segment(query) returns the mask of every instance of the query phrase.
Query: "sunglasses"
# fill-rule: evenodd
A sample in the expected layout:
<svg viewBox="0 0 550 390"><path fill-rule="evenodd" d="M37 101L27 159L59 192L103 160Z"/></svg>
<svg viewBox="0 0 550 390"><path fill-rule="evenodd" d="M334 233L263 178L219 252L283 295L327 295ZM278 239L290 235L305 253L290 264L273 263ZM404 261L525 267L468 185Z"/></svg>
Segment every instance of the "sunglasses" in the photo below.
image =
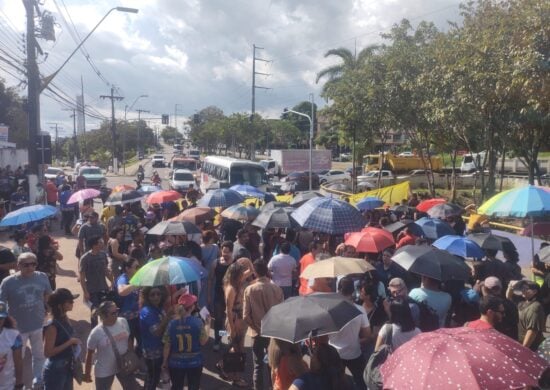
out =
<svg viewBox="0 0 550 390"><path fill-rule="evenodd" d="M37 263L36 262L32 262L30 263L21 263L20 265L25 268L30 267L36 267L37 265Z"/></svg>

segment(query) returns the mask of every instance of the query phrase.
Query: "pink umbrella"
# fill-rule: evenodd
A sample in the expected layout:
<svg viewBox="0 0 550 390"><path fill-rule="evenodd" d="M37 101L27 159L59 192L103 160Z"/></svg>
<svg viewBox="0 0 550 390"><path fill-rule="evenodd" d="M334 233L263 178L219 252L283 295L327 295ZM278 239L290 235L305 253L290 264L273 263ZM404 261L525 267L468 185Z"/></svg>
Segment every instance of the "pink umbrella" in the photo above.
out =
<svg viewBox="0 0 550 390"><path fill-rule="evenodd" d="M546 361L514 340L493 329L487 330L463 328L446 328L420 334L398 348L381 367L384 389L405 389L410 390L419 389L522 389L528 386L537 387L539 378L549 366Z"/></svg>
<svg viewBox="0 0 550 390"><path fill-rule="evenodd" d="M101 192L97 190L92 188L86 188L76 192L71 195L67 202L67 204L72 204L89 199L92 199L99 196Z"/></svg>
<svg viewBox="0 0 550 390"><path fill-rule="evenodd" d="M182 198L182 196L179 192L171 190L167 190L169 191L161 191L155 192L149 195L145 201L149 204L159 203L158 204L166 202L178 200L178 199Z"/></svg>

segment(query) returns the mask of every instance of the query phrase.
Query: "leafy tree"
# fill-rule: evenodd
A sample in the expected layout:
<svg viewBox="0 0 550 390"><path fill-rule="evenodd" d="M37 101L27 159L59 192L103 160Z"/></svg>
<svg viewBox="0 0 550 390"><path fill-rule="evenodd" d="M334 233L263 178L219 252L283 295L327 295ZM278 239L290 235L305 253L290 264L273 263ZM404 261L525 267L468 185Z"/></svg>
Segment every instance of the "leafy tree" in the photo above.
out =
<svg viewBox="0 0 550 390"><path fill-rule="evenodd" d="M168 126L161 130L161 136L166 144L173 144L177 138L183 138L183 135L174 127Z"/></svg>
<svg viewBox="0 0 550 390"><path fill-rule="evenodd" d="M4 80L0 79L0 123L7 125L9 128L8 141L16 143L18 148L25 148L28 144L28 126L27 115L23 108L23 101L20 96L18 96L14 88L7 88L5 84Z"/></svg>

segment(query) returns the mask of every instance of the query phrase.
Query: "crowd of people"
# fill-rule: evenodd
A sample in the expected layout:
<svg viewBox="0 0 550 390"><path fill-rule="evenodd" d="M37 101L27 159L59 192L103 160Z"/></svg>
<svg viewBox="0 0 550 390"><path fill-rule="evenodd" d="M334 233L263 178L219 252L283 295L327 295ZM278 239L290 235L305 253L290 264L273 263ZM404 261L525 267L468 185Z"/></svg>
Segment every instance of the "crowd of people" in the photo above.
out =
<svg viewBox="0 0 550 390"><path fill-rule="evenodd" d="M22 388L22 347L29 343L32 355L33 383L36 388L71 390L79 355L85 360L81 380L94 383L97 389L110 389L116 377L124 389L138 389L136 375L125 373L120 363L129 352L135 353L141 364L137 375L144 380L143 389L154 389L162 383L171 383L171 389L200 389L204 347L221 354L216 367L219 377L237 387L260 389L366 389L366 367L370 357L390 340L394 350L421 333L445 327L493 328L534 351L544 344L546 317L550 312L550 274L545 264L534 259L533 267L543 284L523 280L515 247L505 248L503 262L494 250L485 250L485 258L472 264L471 279L466 281L441 281L407 272L392 260L394 249L409 245L429 245L431 241L416 236L409 228L394 232L395 246L376 253L362 253L343 243L343 237L299 229L260 229L249 223L219 217L203 219L199 225L201 235L155 236L146 233L159 222L172 218L187 209L196 207L196 197L143 207L141 202L103 208L101 215L93 209L93 200L70 206L66 201L79 187L63 178L59 186L54 180L45 184L47 204L59 206L62 216L61 221L50 220L13 232L14 248L0 248L0 351L6 351L0 375L0 388ZM338 332L297 344L262 336L261 321L270 308L291 297L318 293L339 293L362 313ZM184 257L201 265L207 271L199 282L173 286L136 287L129 282L139 269L147 263L166 256ZM50 231L58 223L68 237L75 236L80 294L58 287L56 281L57 262L64 259ZM363 258L373 266L373 271L334 278L303 279L299 277L309 265L332 256ZM90 333L85 344L76 336L69 317L78 295L91 307ZM406 203L412 214L386 209L368 213L368 226L381 228L403 218L419 218L413 209L418 199L414 195ZM253 378L244 378L241 364L234 361L248 353L244 345L247 334L252 339ZM467 227L459 215L447 221L460 236ZM213 342L205 347L212 332Z"/></svg>

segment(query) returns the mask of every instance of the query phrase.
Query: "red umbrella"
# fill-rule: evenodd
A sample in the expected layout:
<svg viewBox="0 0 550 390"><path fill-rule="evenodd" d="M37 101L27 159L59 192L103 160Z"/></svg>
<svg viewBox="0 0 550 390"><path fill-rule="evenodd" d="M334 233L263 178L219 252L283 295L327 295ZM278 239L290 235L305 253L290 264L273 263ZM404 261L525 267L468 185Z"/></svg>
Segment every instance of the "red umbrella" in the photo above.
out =
<svg viewBox="0 0 550 390"><path fill-rule="evenodd" d="M431 332L421 333L408 342L397 348L381 367L384 389L405 389L409 390L430 388L438 389L518 389L530 386L537 387L539 378L548 367L548 363L533 352L512 339L493 329L485 330L463 328L444 328Z"/></svg>
<svg viewBox="0 0 550 390"><path fill-rule="evenodd" d="M205 222L205 221L213 218L215 213L213 210L208 207L192 207L194 208L187 209L182 212L178 215L170 219L172 221L187 221L198 225Z"/></svg>
<svg viewBox="0 0 550 390"><path fill-rule="evenodd" d="M416 207L417 210L422 212L426 212L435 205L447 203L447 200L442 198L431 198L433 199L428 199L423 201L419 203Z"/></svg>
<svg viewBox="0 0 550 390"><path fill-rule="evenodd" d="M392 234L384 230L372 227L364 228L361 232L355 232L348 235L345 240L345 244L355 247L357 252L361 252L378 253L389 247L394 246L395 244Z"/></svg>
<svg viewBox="0 0 550 390"><path fill-rule="evenodd" d="M157 203L158 204L165 202L174 201L183 197L182 196L179 192L176 191L170 190L168 191L158 191L151 194L147 197L146 202L149 204L153 204Z"/></svg>

